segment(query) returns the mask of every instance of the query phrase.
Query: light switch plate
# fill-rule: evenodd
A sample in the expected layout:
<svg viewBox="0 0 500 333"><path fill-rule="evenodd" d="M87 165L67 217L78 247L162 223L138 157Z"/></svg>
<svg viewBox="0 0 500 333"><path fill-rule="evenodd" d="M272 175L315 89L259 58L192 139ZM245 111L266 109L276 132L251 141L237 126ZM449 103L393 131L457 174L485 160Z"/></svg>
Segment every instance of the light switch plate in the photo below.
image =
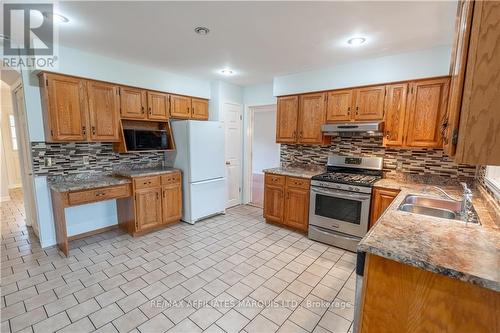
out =
<svg viewBox="0 0 500 333"><path fill-rule="evenodd" d="M83 164L86 165L90 164L90 161L89 156L83 156Z"/></svg>

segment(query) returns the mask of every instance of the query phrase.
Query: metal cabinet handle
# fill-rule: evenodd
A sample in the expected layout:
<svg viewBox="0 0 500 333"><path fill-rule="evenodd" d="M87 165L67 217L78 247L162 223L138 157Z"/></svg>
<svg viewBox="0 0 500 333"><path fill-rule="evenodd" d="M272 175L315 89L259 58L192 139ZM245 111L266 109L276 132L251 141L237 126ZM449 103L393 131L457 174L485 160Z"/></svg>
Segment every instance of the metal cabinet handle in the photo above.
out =
<svg viewBox="0 0 500 333"><path fill-rule="evenodd" d="M84 136L86 133L86 126L82 126L82 131Z"/></svg>
<svg viewBox="0 0 500 333"><path fill-rule="evenodd" d="M95 135L96 135L96 130L95 126L92 126L92 134Z"/></svg>
<svg viewBox="0 0 500 333"><path fill-rule="evenodd" d="M390 131L387 131L386 134L386 139L390 139Z"/></svg>
<svg viewBox="0 0 500 333"><path fill-rule="evenodd" d="M141 113L145 114L144 113L144 106L141 106Z"/></svg>

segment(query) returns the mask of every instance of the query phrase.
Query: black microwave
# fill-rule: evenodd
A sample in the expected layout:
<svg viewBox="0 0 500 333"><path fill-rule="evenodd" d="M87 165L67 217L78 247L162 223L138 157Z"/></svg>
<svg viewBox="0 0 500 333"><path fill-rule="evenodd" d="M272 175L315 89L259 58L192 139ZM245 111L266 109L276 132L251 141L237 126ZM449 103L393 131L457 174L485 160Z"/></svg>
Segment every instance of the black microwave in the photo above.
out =
<svg viewBox="0 0 500 333"><path fill-rule="evenodd" d="M157 150L164 150L168 149L168 136L166 130L155 130L133 129L124 129L124 133L126 146L128 151L134 151Z"/></svg>

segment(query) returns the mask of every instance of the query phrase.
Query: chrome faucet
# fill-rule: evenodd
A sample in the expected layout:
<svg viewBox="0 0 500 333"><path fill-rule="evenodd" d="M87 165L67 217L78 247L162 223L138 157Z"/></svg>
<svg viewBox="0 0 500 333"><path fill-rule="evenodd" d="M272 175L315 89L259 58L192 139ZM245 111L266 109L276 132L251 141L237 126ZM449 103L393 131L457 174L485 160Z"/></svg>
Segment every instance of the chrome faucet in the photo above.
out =
<svg viewBox="0 0 500 333"><path fill-rule="evenodd" d="M461 215L462 219L466 222L468 221L469 212L472 206L472 192L468 187L468 185L464 182L460 182L463 188L463 195L461 199L455 199L442 189L440 187L434 186L432 187L439 191L451 200L461 202Z"/></svg>

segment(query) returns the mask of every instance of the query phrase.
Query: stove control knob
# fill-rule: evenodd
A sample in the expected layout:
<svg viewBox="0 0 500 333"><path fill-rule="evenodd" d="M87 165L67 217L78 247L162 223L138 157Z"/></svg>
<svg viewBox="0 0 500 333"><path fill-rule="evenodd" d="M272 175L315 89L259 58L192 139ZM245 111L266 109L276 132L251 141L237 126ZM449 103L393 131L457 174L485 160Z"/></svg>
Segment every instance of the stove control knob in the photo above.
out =
<svg viewBox="0 0 500 333"><path fill-rule="evenodd" d="M350 186L349 185L348 190L353 191L354 189L354 188Z"/></svg>
<svg viewBox="0 0 500 333"><path fill-rule="evenodd" d="M355 191L359 192L361 190L359 188L355 188Z"/></svg>

